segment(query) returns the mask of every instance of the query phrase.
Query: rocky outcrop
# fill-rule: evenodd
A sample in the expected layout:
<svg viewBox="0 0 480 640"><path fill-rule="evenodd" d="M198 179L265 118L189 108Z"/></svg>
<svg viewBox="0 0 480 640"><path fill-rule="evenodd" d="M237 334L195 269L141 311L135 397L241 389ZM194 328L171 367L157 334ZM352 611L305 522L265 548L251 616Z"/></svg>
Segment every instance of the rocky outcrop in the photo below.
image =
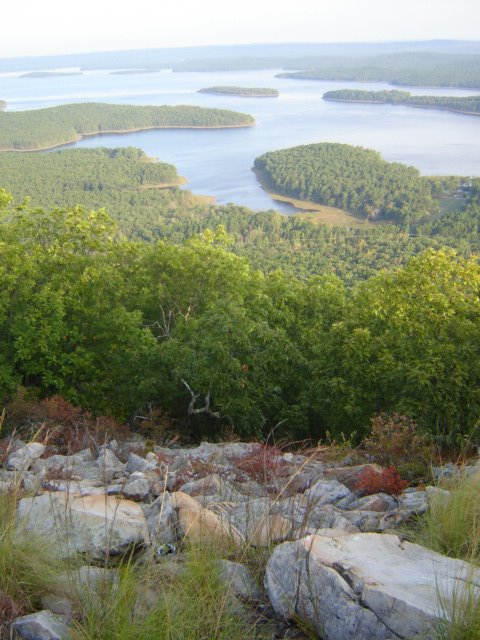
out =
<svg viewBox="0 0 480 640"><path fill-rule="evenodd" d="M470 566L405 542L389 532L428 509L430 498L449 494L435 487L409 488L396 497L383 493L362 496L357 487L366 467L380 473L379 465L331 466L313 457L275 451L267 453L257 445L246 443L203 444L193 448L159 448L146 452L146 444L138 435L121 443L115 441L68 455L45 455L43 444L15 442L0 473L0 491L19 491L23 496L18 505L18 532L35 531L48 537L64 557L80 553L95 565L129 551L140 551L140 558L163 562L174 573L181 572L184 541L213 544L218 550L242 549L241 555L259 546L261 555L277 544L268 562L264 586L278 618L287 624L302 617L323 640L406 640L420 634L424 640L432 639L443 607L473 575L475 589L480 589L478 574ZM19 638L61 638L76 614L72 603L83 593L95 597L97 585L107 584L116 589L118 571L90 565L75 571L73 576L63 576L41 600L46 611L17 619L16 633ZM226 589L232 589L239 607L273 612L263 590L259 588L246 566L224 559L220 563L220 572ZM141 603L147 612L149 603Z"/></svg>

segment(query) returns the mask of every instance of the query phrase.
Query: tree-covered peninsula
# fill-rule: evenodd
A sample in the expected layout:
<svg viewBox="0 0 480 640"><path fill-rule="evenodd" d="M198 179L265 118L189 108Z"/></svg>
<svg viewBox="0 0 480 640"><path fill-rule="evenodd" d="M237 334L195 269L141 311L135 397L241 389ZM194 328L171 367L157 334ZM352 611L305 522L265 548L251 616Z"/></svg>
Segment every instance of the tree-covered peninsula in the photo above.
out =
<svg viewBox="0 0 480 640"><path fill-rule="evenodd" d="M255 159L254 167L260 180L272 191L299 199L342 208L368 219L391 221L403 224L422 218L434 209L430 186L415 168L398 163L390 163L383 160L378 152L345 144L331 143L321 143L295 147L267 153Z"/></svg>
<svg viewBox="0 0 480 640"><path fill-rule="evenodd" d="M445 110L467 114L480 114L480 96L457 97L453 96L417 96L405 91L391 90L371 91L352 89L344 89L340 90L328 91L323 95L323 99L329 101L370 103L389 104L397 104L425 108L429 108Z"/></svg>
<svg viewBox="0 0 480 640"><path fill-rule="evenodd" d="M79 203L92 207L114 206L116 192L125 192L131 198L132 194L141 190L171 187L182 183L175 167L170 164L156 161L137 148L126 148L108 149L100 147L89 149L67 149L45 154L22 154L7 152L0 154L0 172L2 183L20 199L32 194L42 206L54 207L75 205ZM106 194L102 199L98 199L98 194ZM122 205L127 208L127 201Z"/></svg>
<svg viewBox="0 0 480 640"><path fill-rule="evenodd" d="M197 92L218 95L227 95L245 97L279 97L279 91L275 89L267 88L244 87L234 86L214 86L212 87L202 88Z"/></svg>
<svg viewBox="0 0 480 640"><path fill-rule="evenodd" d="M82 103L65 105L34 110L11 112L0 111L0 151L27 151L45 149L76 141L85 136L109 133L123 133L144 129L167 128L222 128L251 126L256 123L251 115L222 109L213 109L182 105L178 106L145 106L117 105L98 103Z"/></svg>
<svg viewBox="0 0 480 640"><path fill-rule="evenodd" d="M423 86L473 88L480 88L480 56L472 54L468 55L458 55L423 52L408 52L368 57L359 56L355 58L347 57L320 57L316 59L305 60L306 65L300 68L301 60L296 66L302 70L281 73L277 77L325 81L352 81L385 82L400 86Z"/></svg>

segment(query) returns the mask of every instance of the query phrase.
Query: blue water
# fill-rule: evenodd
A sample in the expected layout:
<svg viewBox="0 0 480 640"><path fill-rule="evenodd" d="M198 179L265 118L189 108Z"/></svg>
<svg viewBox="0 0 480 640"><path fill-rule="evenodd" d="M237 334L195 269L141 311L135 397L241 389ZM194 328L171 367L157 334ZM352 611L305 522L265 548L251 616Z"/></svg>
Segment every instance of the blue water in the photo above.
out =
<svg viewBox="0 0 480 640"><path fill-rule="evenodd" d="M376 90L392 87L382 83L318 82L276 78L273 70L240 72L178 73L167 72L132 75L113 75L106 71L87 72L83 75L42 78L21 78L16 74L0 74L0 98L6 100L8 110L24 110L76 102L92 101L127 104L187 104L231 109L251 113L257 121L256 127L227 130L162 130L92 137L71 145L76 147L115 146L134 146L142 148L147 154L173 164L188 181L187 187L196 193L214 195L218 203L232 202L256 209L274 208L287 211L288 207L274 202L260 187L251 169L255 157L267 151L302 144L330 141L359 145L378 150L386 160L402 162L416 167L425 175L480 175L480 117L400 106L338 103L322 101L322 94L329 90L352 87ZM280 98L247 98L198 94L198 88L225 84L277 88L280 92ZM416 87L410 90L415 94L452 95L474 95L479 92L450 89L425 89Z"/></svg>

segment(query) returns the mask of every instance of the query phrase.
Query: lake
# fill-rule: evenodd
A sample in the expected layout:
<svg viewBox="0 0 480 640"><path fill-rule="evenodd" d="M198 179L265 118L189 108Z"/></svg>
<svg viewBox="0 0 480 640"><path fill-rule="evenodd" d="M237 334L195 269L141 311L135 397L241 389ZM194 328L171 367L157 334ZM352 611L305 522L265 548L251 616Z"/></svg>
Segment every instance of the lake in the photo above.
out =
<svg viewBox="0 0 480 640"><path fill-rule="evenodd" d="M76 147L116 146L133 146L142 148L148 155L173 164L188 181L187 187L196 193L214 195L218 204L232 202L255 209L273 208L286 212L291 211L290 206L274 202L261 188L251 170L255 157L268 151L297 145L328 141L359 145L378 150L386 160L402 162L416 167L425 175L480 175L480 116L469 116L440 111L390 105L336 103L323 101L322 96L326 91L342 88L386 89L392 86L382 83L320 82L273 77L281 70L229 72L179 73L163 72L147 74L115 75L106 70L86 72L82 75L41 78L21 78L12 73L0 74L0 98L7 101L7 110L24 110L77 102L93 101L126 104L184 104L232 109L252 114L258 123L253 128L223 130L155 130L132 133L91 137L72 145ZM196 93L200 88L215 85L232 85L275 88L280 91L280 98L255 98L202 94ZM469 96L479 92L454 89L415 88L408 89L412 94Z"/></svg>

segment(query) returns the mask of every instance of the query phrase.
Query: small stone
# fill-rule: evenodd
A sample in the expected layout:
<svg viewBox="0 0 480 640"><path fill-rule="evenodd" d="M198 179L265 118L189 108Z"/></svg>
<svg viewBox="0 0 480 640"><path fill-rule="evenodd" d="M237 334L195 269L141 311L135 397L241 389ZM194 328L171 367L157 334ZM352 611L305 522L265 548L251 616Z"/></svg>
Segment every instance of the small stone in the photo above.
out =
<svg viewBox="0 0 480 640"><path fill-rule="evenodd" d="M232 590L235 595L241 599L252 601L258 601L262 599L262 592L253 577L252 573L248 568L241 564L227 560L220 560L220 568L221 576L225 582L228 588Z"/></svg>

